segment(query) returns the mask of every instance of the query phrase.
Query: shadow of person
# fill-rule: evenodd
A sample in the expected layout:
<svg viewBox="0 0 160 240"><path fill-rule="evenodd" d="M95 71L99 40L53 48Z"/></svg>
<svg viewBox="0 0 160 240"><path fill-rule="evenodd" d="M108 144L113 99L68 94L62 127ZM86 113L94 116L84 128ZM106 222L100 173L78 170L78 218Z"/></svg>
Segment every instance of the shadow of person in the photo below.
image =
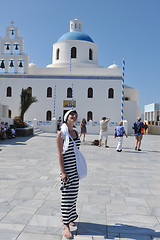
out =
<svg viewBox="0 0 160 240"><path fill-rule="evenodd" d="M114 225L109 225L93 223L82 222L78 222L77 225L77 230L72 232L73 236L80 235L82 235L87 236L87 235L91 236L93 240L94 240L94 235L95 237L97 236L104 237L104 239L108 239L121 238L139 240L146 240L153 239L153 237L160 237L160 225L158 224L154 227L157 229L158 227L159 232L155 231L154 229L142 227L135 226L131 225L123 224L118 223Z"/></svg>

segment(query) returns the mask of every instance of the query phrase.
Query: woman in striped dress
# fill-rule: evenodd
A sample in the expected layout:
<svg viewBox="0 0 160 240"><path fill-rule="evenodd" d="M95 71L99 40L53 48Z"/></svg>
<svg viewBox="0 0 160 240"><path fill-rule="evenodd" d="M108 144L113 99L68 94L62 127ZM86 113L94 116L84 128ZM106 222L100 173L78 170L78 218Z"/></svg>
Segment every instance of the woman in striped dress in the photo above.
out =
<svg viewBox="0 0 160 240"><path fill-rule="evenodd" d="M57 137L57 145L59 160L60 167L61 173L60 172L61 180L61 188L62 194L61 207L62 219L64 226L64 236L69 239L72 239L72 234L71 234L69 225L70 225L74 226L74 222L77 218L78 216L76 212L76 204L78 193L79 186L79 182L76 163L76 159L74 151L74 146L73 142L71 138L72 137L78 148L80 144L80 138L79 140L78 134L73 128L74 125L77 120L77 112L73 110L70 110L65 114L64 119L65 123L62 125L61 130L58 134Z"/></svg>

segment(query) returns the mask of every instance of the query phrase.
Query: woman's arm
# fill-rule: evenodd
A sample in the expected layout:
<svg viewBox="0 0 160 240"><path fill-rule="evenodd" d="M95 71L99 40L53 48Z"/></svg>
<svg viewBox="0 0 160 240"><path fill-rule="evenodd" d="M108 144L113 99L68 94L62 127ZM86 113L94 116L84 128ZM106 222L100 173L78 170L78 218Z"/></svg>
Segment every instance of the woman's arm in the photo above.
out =
<svg viewBox="0 0 160 240"><path fill-rule="evenodd" d="M64 166L64 162L62 153L63 149L63 138L61 136L61 130L57 135L57 147L59 162L61 173L62 173L61 178L64 183L66 183L66 178L67 176L65 172Z"/></svg>

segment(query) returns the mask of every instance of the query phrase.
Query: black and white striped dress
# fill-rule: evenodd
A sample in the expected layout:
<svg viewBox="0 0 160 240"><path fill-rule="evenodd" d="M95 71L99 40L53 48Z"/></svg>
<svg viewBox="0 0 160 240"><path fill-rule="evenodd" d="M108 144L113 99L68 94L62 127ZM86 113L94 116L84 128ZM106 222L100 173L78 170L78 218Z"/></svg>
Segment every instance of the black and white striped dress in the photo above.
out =
<svg viewBox="0 0 160 240"><path fill-rule="evenodd" d="M74 151L74 146L73 142L70 137L69 139L69 143L68 150L63 154L64 164L65 171L68 177L68 180L66 184L64 186L62 180L61 183L62 198L61 203L61 211L63 219L63 224L67 225L71 222L75 221L76 220L78 216L76 212L76 203L78 194L79 186L79 181L76 164L76 159ZM77 147L79 148L80 144L80 140L77 133L76 132L77 138L73 140L75 141Z"/></svg>

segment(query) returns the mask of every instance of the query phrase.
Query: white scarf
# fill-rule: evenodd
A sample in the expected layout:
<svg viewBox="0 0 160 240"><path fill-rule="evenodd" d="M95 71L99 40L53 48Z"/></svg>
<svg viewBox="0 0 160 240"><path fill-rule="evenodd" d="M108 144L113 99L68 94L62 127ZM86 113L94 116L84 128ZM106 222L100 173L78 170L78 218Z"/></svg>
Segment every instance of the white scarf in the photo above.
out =
<svg viewBox="0 0 160 240"><path fill-rule="evenodd" d="M65 124L67 123L63 123L61 127L61 136L64 140L63 149L63 153L62 151L63 155L68 149L69 143L69 138L70 134L69 136L68 126Z"/></svg>

